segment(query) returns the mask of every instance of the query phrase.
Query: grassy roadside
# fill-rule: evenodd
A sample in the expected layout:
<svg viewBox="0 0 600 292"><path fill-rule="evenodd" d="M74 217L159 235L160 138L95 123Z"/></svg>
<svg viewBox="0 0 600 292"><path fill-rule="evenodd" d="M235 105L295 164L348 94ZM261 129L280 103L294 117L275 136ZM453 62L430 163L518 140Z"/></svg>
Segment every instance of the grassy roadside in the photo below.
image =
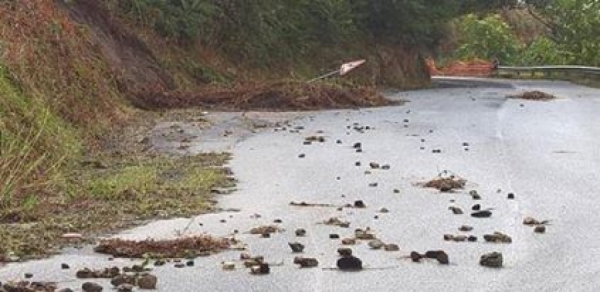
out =
<svg viewBox="0 0 600 292"><path fill-rule="evenodd" d="M0 209L0 262L25 260L42 257L54 253L67 244L78 244L93 238L96 234L116 231L151 219L175 217L186 217L212 211L214 207L214 191L233 187L234 181L229 170L223 166L229 161L229 154L205 154L181 157L144 151L145 144L135 140L136 135L132 135L132 131L145 133L159 118L157 113L141 113L129 124L108 137L98 150L91 151L87 155L69 156L73 160L60 166L52 179L44 179L45 183L54 183L52 188L45 185L34 192L12 192L16 194L29 194L25 196L6 198L8 203ZM17 159L19 152L1 156L28 163L18 167L34 169L37 163L45 163L46 156L42 155L38 160ZM81 233L86 240L73 242L61 237L66 233ZM46 136L41 134L24 142L33 143ZM21 169L14 169L13 173L24 175L31 174ZM0 170L15 166L0 164ZM0 183L7 183L2 176Z"/></svg>
<svg viewBox="0 0 600 292"><path fill-rule="evenodd" d="M93 238L94 234L111 232L138 224L150 219L177 217L187 217L211 211L214 205L213 190L232 187L234 183L228 170L223 166L230 157L226 154L207 154L187 157L181 157L132 155L124 158L120 157L105 158L101 160L87 160L82 163L83 167L73 170L69 176L69 190L58 195L64 202L60 204L47 204L34 206L17 213L8 214L2 211L2 215L14 219L19 218L18 222L0 222L0 261L17 261L41 257L56 252L65 245L75 243L61 238L64 233L80 233L86 238Z"/></svg>

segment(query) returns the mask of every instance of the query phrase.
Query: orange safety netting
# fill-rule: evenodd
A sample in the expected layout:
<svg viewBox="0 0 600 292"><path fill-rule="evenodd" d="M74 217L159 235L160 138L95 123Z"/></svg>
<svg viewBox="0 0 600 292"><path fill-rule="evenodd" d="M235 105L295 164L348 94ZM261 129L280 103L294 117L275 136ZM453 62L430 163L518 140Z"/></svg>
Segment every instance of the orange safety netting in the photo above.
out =
<svg viewBox="0 0 600 292"><path fill-rule="evenodd" d="M439 69L432 58L427 58L426 63L431 75L456 76L479 76L477 77L492 76L494 69L494 62L477 59L472 60L468 61L454 61Z"/></svg>

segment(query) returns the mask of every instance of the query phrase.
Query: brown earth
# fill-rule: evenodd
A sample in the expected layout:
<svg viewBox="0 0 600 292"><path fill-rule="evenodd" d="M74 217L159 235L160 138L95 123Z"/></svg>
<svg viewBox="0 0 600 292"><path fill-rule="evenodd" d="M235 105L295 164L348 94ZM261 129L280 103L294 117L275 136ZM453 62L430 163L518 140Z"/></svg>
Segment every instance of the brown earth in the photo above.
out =
<svg viewBox="0 0 600 292"><path fill-rule="evenodd" d="M278 82L278 83L244 86L232 89L215 89L192 93L180 92L144 92L136 94L133 103L138 107L146 109L162 109L186 107L199 107L223 110L310 110L340 108L350 108L380 106L391 105L396 103L384 98L373 88L343 88L339 86L326 84L298 82Z"/></svg>

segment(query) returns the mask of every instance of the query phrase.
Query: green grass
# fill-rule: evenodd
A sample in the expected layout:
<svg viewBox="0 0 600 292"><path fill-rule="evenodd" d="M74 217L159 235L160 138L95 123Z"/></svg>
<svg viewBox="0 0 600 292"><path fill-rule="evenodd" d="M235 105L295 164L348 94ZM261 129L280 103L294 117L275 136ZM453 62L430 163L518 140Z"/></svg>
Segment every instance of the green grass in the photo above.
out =
<svg viewBox="0 0 600 292"><path fill-rule="evenodd" d="M51 188L59 184L61 180L61 170L66 158L77 156L81 149L76 132L68 127L63 121L51 113L39 98L25 95L11 78L7 70L0 63L0 154L0 208L19 207L24 199L30 193L45 189Z"/></svg>

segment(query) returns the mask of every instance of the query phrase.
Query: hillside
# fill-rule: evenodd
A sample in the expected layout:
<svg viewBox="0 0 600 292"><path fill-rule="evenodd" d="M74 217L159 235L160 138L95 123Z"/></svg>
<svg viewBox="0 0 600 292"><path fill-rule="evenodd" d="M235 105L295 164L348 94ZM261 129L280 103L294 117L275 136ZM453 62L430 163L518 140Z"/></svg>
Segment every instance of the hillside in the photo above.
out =
<svg viewBox="0 0 600 292"><path fill-rule="evenodd" d="M191 33L178 27L165 34L165 23L153 22L169 10L160 10L153 0L142 14L131 9L132 1L54 0L0 1L0 151L0 240L13 243L0 247L0 258L9 254L38 254L49 248L60 234L71 231L103 230L112 225L105 218L120 219L124 210L109 210L115 200L149 199L160 192L139 184L140 177L150 176L148 183L152 186L162 170L172 168L173 161L138 155L137 148L128 144L134 136L121 132L121 126L142 124L150 127L155 114L143 111L196 107L226 110L299 110L384 105L390 103L377 93L377 87L413 88L427 86L429 76L419 53L431 41L425 33L422 40L401 34L396 38L382 37L392 22L372 25L373 20L358 18L349 22L350 7L316 7L332 15L320 17L328 25L304 23L302 16L294 21L305 29L294 39L283 38L290 31L276 30L281 26L250 28L246 33L225 20L224 16L240 16L240 11L248 11L244 1L233 1L233 6L225 6L225 2L209 1L217 11L202 25L212 30ZM230 185L227 172L213 166L222 166L227 156L206 156L188 162L197 175L211 178L195 189L180 185L176 186L178 190L205 198L213 187ZM343 80L308 85L303 81L337 68L341 63L359 58L367 59L367 64ZM159 205L125 210L128 216L152 217ZM120 155L106 154L106 147L121 139L127 148L114 151ZM186 209L183 213L197 213L208 208L204 198L201 203ZM312 6L297 8L311 15L318 15ZM282 10L276 17L289 19L287 12ZM356 27L336 27L342 23L355 23ZM35 227L16 225L35 221ZM179 204L171 205L172 209L181 209ZM89 213L90 208L96 208L99 212ZM256 43L251 39L244 36L257 37ZM263 39L270 32L272 39ZM173 12L177 19L184 16ZM187 11L197 11L187 5Z"/></svg>

